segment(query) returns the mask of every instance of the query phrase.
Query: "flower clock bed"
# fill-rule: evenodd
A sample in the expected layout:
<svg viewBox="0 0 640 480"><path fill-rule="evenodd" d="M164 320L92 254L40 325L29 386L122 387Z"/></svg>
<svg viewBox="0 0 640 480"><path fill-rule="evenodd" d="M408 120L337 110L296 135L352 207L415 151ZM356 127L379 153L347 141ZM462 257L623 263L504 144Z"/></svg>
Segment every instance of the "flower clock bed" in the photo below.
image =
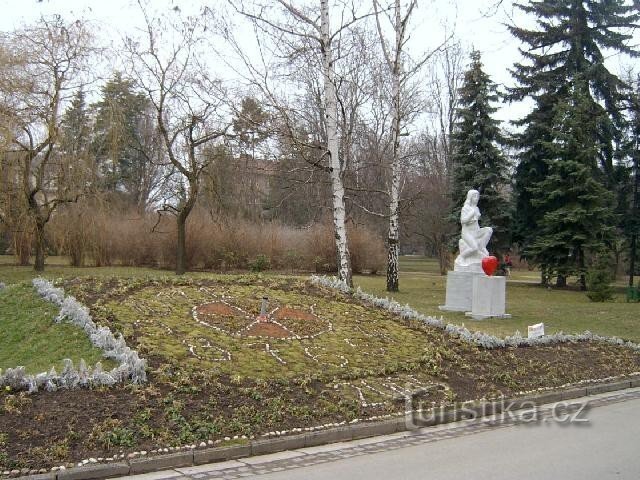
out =
<svg viewBox="0 0 640 480"><path fill-rule="evenodd" d="M16 469L35 470L68 467L84 462L104 462L148 453L156 454L184 447L242 443L253 439L404 413L406 397L422 407L556 387L588 380L636 373L640 368L640 354L633 346L582 338L531 346L483 345L488 339L468 339L461 332L407 315L389 312L384 301L375 306L366 296L339 291L323 282L284 277L248 275L187 278L79 278L58 282L56 294L51 296L118 365L112 371L97 371L99 377L109 376L114 381L94 381L95 369L83 375L83 383L54 377L14 384L0 394L0 474ZM41 283L38 288L44 295L48 290ZM140 370L143 365L146 360L146 379ZM75 304L63 295L76 297Z"/></svg>

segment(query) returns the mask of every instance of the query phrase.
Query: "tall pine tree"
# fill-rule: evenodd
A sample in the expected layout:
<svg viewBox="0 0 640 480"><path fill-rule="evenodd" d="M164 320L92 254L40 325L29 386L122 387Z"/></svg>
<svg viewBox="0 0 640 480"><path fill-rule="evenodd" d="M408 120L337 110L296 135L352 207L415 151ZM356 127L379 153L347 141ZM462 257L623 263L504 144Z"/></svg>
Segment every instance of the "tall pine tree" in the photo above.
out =
<svg viewBox="0 0 640 480"><path fill-rule="evenodd" d="M499 147L504 141L500 129L500 122L492 117L497 110L492 104L499 100L496 87L487 74L483 71L480 52L474 50L471 54L471 65L464 75L463 85L459 90L459 107L456 112L456 121L452 138L453 156L453 181L452 190L454 209L452 216L458 221L460 208L468 190L475 189L480 192L479 207L482 213L482 223L494 229L489 249L503 253L510 247L510 210L506 192L509 181L508 162Z"/></svg>
<svg viewBox="0 0 640 480"><path fill-rule="evenodd" d="M547 267L557 276L560 284L564 284L566 274L582 273L582 269L575 264L575 260L560 259L560 252L545 251L544 247L555 243L549 238L541 238L551 227L550 223L555 217L560 228L562 218L547 215L561 207L562 197L554 197L543 186L549 175L557 175L560 167L550 170L555 161L564 162L568 144L583 145L594 158L588 161L583 157L578 163L591 165L591 179L602 183L609 191L615 187L615 148L621 139L624 122L621 106L627 94L626 85L606 68L602 48L634 55L634 51L624 43L631 37L624 28L632 28L639 17L635 8L627 5L623 0L541 0L515 6L537 18L537 29L510 27L511 33L526 45L520 50L526 61L516 64L512 72L519 85L510 91L509 100L533 99L535 108L517 124L524 127L514 141L520 149L519 162L515 175L516 215L516 239L531 262L543 266L543 279ZM590 237L584 240L584 245L594 246L600 231L609 231L612 225L604 223L587 232ZM569 116L580 115L584 125L573 129ZM588 138L566 139L567 134L583 134L581 130L591 132ZM605 213L597 218L604 222L614 222L614 217ZM566 188L570 188L569 179L565 178ZM577 196L582 199L588 204L585 196ZM573 262L575 268L567 268Z"/></svg>
<svg viewBox="0 0 640 480"><path fill-rule="evenodd" d="M86 103L85 94L83 90L79 89L72 99L70 104L63 116L61 127L61 148L66 155L71 155L77 158L81 158L87 156L91 140L91 120Z"/></svg>
<svg viewBox="0 0 640 480"><path fill-rule="evenodd" d="M634 277L638 269L638 257L640 229L640 74L634 82L634 90L630 99L630 117L627 140L625 144L626 155L630 163L626 170L625 178L627 187L623 193L622 207L623 215L622 228L628 243L629 275L628 283L630 287L634 287Z"/></svg>
<svg viewBox="0 0 640 480"><path fill-rule="evenodd" d="M603 184L598 174L597 163L598 156L597 125L592 121L593 105L588 98L588 89L585 83L578 83L574 88L570 99L556 105L552 131L553 141L546 145L546 151L552 154L546 161L547 176L532 187L533 204L543 212L538 224L538 234L530 249L530 253L543 268L546 274L556 276L561 287L569 275L578 275L582 289L586 288L585 277L587 266L587 255L602 253L613 238L616 220L614 213L614 196Z"/></svg>
<svg viewBox="0 0 640 480"><path fill-rule="evenodd" d="M144 181L143 177L151 162L145 143L145 129L154 129L156 125L146 126L149 122L148 102L144 96L134 90L132 81L124 78L118 71L102 88L102 98L94 106L96 112L94 142L93 147L96 154L102 190L120 195L124 192L128 196L127 201L134 205L143 206L146 199L140 197L146 194L140 189Z"/></svg>

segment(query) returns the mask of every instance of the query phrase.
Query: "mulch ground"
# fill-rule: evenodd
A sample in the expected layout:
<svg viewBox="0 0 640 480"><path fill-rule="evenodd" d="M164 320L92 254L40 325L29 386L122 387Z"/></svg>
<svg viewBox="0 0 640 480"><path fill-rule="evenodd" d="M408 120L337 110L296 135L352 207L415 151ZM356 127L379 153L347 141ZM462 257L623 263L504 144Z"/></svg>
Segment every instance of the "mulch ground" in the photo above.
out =
<svg viewBox="0 0 640 480"><path fill-rule="evenodd" d="M232 307L220 302L213 302L198 306L196 309L197 313L206 315L209 314L227 316L237 316L235 315L245 316L242 312Z"/></svg>
<svg viewBox="0 0 640 480"><path fill-rule="evenodd" d="M289 318L312 322L316 322L318 321L317 317L312 314L308 312L303 311L299 309L295 309L286 307L280 307L274 314L275 320L280 320Z"/></svg>
<svg viewBox="0 0 640 480"><path fill-rule="evenodd" d="M361 418L404 408L402 403L379 408L363 408L353 405L336 408L343 401L322 383L317 382L303 386L298 383L269 382L258 385L247 382L238 385L228 378L209 379L193 378L174 384L158 378L151 378L150 385L140 388L122 385L112 389L45 392L32 395L4 393L0 395L0 430L5 435L0 458L0 469L22 468L39 469L92 457L107 457L116 453L154 449L160 446L179 445L202 439L219 439L236 434L254 434L352 419L355 415ZM504 395L515 395L520 389L535 388L543 381L548 387L559 386L579 379L602 378L640 370L640 358L619 347L605 345L575 344L532 348L507 349L481 353L473 372L448 367L443 374L459 402L493 395L497 386ZM427 403L445 400L437 395L422 399Z"/></svg>

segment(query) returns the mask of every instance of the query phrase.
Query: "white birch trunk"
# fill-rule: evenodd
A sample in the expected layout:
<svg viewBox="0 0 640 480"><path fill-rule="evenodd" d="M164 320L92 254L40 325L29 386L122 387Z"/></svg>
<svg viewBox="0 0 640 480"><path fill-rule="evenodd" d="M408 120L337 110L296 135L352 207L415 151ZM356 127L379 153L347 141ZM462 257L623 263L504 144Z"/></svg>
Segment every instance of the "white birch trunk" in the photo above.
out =
<svg viewBox="0 0 640 480"><path fill-rule="evenodd" d="M400 0L395 1L395 45L393 56L392 62L389 66L392 74L392 155L390 195L388 242L387 281L387 291L399 291L399 270L398 266L399 246L399 216L398 212L400 189L400 167L399 150L401 119L401 107L400 103L401 97L400 78L401 72L402 26L400 12Z"/></svg>
<svg viewBox="0 0 640 480"><path fill-rule="evenodd" d="M336 246L338 261L338 277L352 287L352 276L350 256L348 246L345 216L344 188L342 174L342 169L339 155L337 94L334 79L334 66L331 48L331 37L329 21L329 9L328 0L320 0L321 10L321 44L323 60L323 75L327 141L332 192L333 219L334 223Z"/></svg>

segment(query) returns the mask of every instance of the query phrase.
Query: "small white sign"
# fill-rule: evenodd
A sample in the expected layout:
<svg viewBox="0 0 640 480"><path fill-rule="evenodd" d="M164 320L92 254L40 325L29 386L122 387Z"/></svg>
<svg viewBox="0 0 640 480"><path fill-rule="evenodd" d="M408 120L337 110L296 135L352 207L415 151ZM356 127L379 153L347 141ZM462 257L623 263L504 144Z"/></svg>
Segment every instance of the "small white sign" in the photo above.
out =
<svg viewBox="0 0 640 480"><path fill-rule="evenodd" d="M528 326L528 338L538 338L544 336L544 323L539 323L534 325Z"/></svg>

